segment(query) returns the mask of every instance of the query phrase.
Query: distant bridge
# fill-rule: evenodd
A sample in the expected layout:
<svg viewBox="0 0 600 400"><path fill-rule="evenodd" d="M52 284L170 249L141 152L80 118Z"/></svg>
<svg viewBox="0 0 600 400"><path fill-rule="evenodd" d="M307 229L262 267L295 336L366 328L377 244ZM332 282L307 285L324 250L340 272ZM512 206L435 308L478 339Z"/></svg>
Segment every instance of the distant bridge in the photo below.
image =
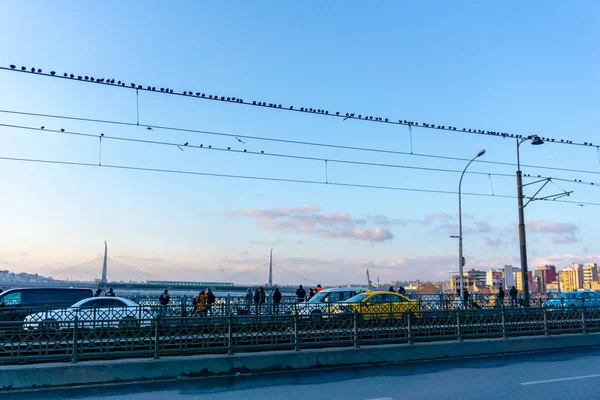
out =
<svg viewBox="0 0 600 400"><path fill-rule="evenodd" d="M272 250L270 255L269 262L230 276L223 282L166 281L159 277L108 257L107 245L105 241L105 249L104 256L79 264L52 272L53 283L40 283L0 282L0 286L5 288L14 287L26 287L57 286L68 287L72 286L96 288L100 287L105 288L109 286L114 288L138 290L149 289L165 289L196 290L210 287L222 291L236 291L245 290L249 287L263 286L268 287L295 288L301 284L307 287L316 287L317 282L300 275L279 265L273 263Z"/></svg>

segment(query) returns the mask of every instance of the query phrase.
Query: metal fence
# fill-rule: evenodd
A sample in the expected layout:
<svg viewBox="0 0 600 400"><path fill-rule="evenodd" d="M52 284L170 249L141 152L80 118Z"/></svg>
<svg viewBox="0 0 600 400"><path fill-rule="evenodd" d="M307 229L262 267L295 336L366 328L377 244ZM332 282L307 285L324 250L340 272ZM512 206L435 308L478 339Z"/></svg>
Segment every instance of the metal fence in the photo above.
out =
<svg viewBox="0 0 600 400"><path fill-rule="evenodd" d="M354 313L330 309L317 316L309 314L300 314L296 307L291 314L227 314L223 313L187 315L177 314L178 305L161 310L149 319L141 309L137 314L130 309L103 311L90 314L73 313L54 320L47 320L43 314L32 320L0 322L0 364L60 361L75 362L80 360L109 359L131 357L159 357L173 355L206 354L228 354L274 350L297 351L310 348L343 347L356 347L369 345L426 342L444 340L465 340L487 338L506 338L516 336L600 332L600 309L582 307L577 309L517 308L497 308L470 310L396 312L391 308L374 309L358 308Z"/></svg>

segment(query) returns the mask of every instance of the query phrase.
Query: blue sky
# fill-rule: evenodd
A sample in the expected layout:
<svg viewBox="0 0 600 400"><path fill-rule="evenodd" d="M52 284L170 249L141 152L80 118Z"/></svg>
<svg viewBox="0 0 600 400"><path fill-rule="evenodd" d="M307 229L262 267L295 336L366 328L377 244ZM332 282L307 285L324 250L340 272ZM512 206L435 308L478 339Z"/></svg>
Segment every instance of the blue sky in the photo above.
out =
<svg viewBox="0 0 600 400"><path fill-rule="evenodd" d="M439 124L597 142L599 37L597 2L379 2L372 4L356 2L108 2L101 5L74 1L4 3L0 15L0 64L24 66L172 88L176 91L190 90L254 100ZM456 241L448 237L457 233L457 195L448 195L274 182L0 161L1 187L0 268L46 273L97 257L107 239L112 257L165 278L214 281L266 262L269 248L274 246L277 263L326 284L362 281L366 267L382 279L445 279L456 267ZM407 127L341 119L139 92L140 128L1 114L0 123L116 136L314 157L461 170L466 162L405 155L358 152L245 139L245 146L231 138L144 128L148 124L235 134L375 148L411 153L411 142ZM103 140L103 164L322 181L326 178L324 162L137 144ZM136 122L136 99L134 91L0 71L0 109ZM560 269L574 262L599 262L597 206L535 202L527 207L529 264L555 263ZM516 199L464 196L466 267L487 268L518 262ZM0 156L98 163L98 139L1 127ZM483 147L486 161L516 162L515 143L510 139L413 128L412 152L470 159ZM327 169L328 181L359 184L456 191L459 174L329 163ZM590 171L578 173L523 167L523 173L600 182L600 158L596 149L549 144L533 147L525 143L521 148L522 163ZM462 191L515 196L515 177L466 175ZM569 201L597 202L599 188L556 181L561 188L574 191ZM516 167L475 163L469 171L514 175ZM551 183L543 193L551 195L561 190Z"/></svg>

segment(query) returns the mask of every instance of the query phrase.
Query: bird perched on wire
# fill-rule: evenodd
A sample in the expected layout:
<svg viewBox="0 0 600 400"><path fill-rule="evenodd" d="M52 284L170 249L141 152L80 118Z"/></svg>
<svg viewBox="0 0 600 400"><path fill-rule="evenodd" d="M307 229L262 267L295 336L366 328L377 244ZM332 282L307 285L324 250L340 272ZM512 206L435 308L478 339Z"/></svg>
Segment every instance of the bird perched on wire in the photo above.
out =
<svg viewBox="0 0 600 400"><path fill-rule="evenodd" d="M146 130L153 131L153 128L151 127L147 127Z"/></svg>
<svg viewBox="0 0 600 400"><path fill-rule="evenodd" d="M183 146L188 146L189 142L185 142Z"/></svg>
<svg viewBox="0 0 600 400"><path fill-rule="evenodd" d="M239 138L237 137L234 138L239 142L243 144L244 144L246 143Z"/></svg>
<svg viewBox="0 0 600 400"><path fill-rule="evenodd" d="M39 129L44 130L45 128L45 126L41 126L41 128Z"/></svg>
<svg viewBox="0 0 600 400"><path fill-rule="evenodd" d="M60 129L61 132L65 132L65 129L63 128Z"/></svg>

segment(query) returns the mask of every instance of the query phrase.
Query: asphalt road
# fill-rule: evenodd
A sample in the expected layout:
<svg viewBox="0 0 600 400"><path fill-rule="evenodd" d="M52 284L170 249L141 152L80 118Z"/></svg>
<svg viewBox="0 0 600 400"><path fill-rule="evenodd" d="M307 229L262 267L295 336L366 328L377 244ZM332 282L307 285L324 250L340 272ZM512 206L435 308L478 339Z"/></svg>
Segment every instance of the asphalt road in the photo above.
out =
<svg viewBox="0 0 600 400"><path fill-rule="evenodd" d="M243 375L228 377L194 379L171 382L159 382L38 391L22 393L0 394L3 400L73 399L84 400L149 400L153 399L176 400L196 399L225 400L235 399L286 400L361 400L406 399L415 400L450 399L454 400L469 399L544 399L600 399L600 348L585 350L562 351L497 357L489 357L369 367L263 374Z"/></svg>

